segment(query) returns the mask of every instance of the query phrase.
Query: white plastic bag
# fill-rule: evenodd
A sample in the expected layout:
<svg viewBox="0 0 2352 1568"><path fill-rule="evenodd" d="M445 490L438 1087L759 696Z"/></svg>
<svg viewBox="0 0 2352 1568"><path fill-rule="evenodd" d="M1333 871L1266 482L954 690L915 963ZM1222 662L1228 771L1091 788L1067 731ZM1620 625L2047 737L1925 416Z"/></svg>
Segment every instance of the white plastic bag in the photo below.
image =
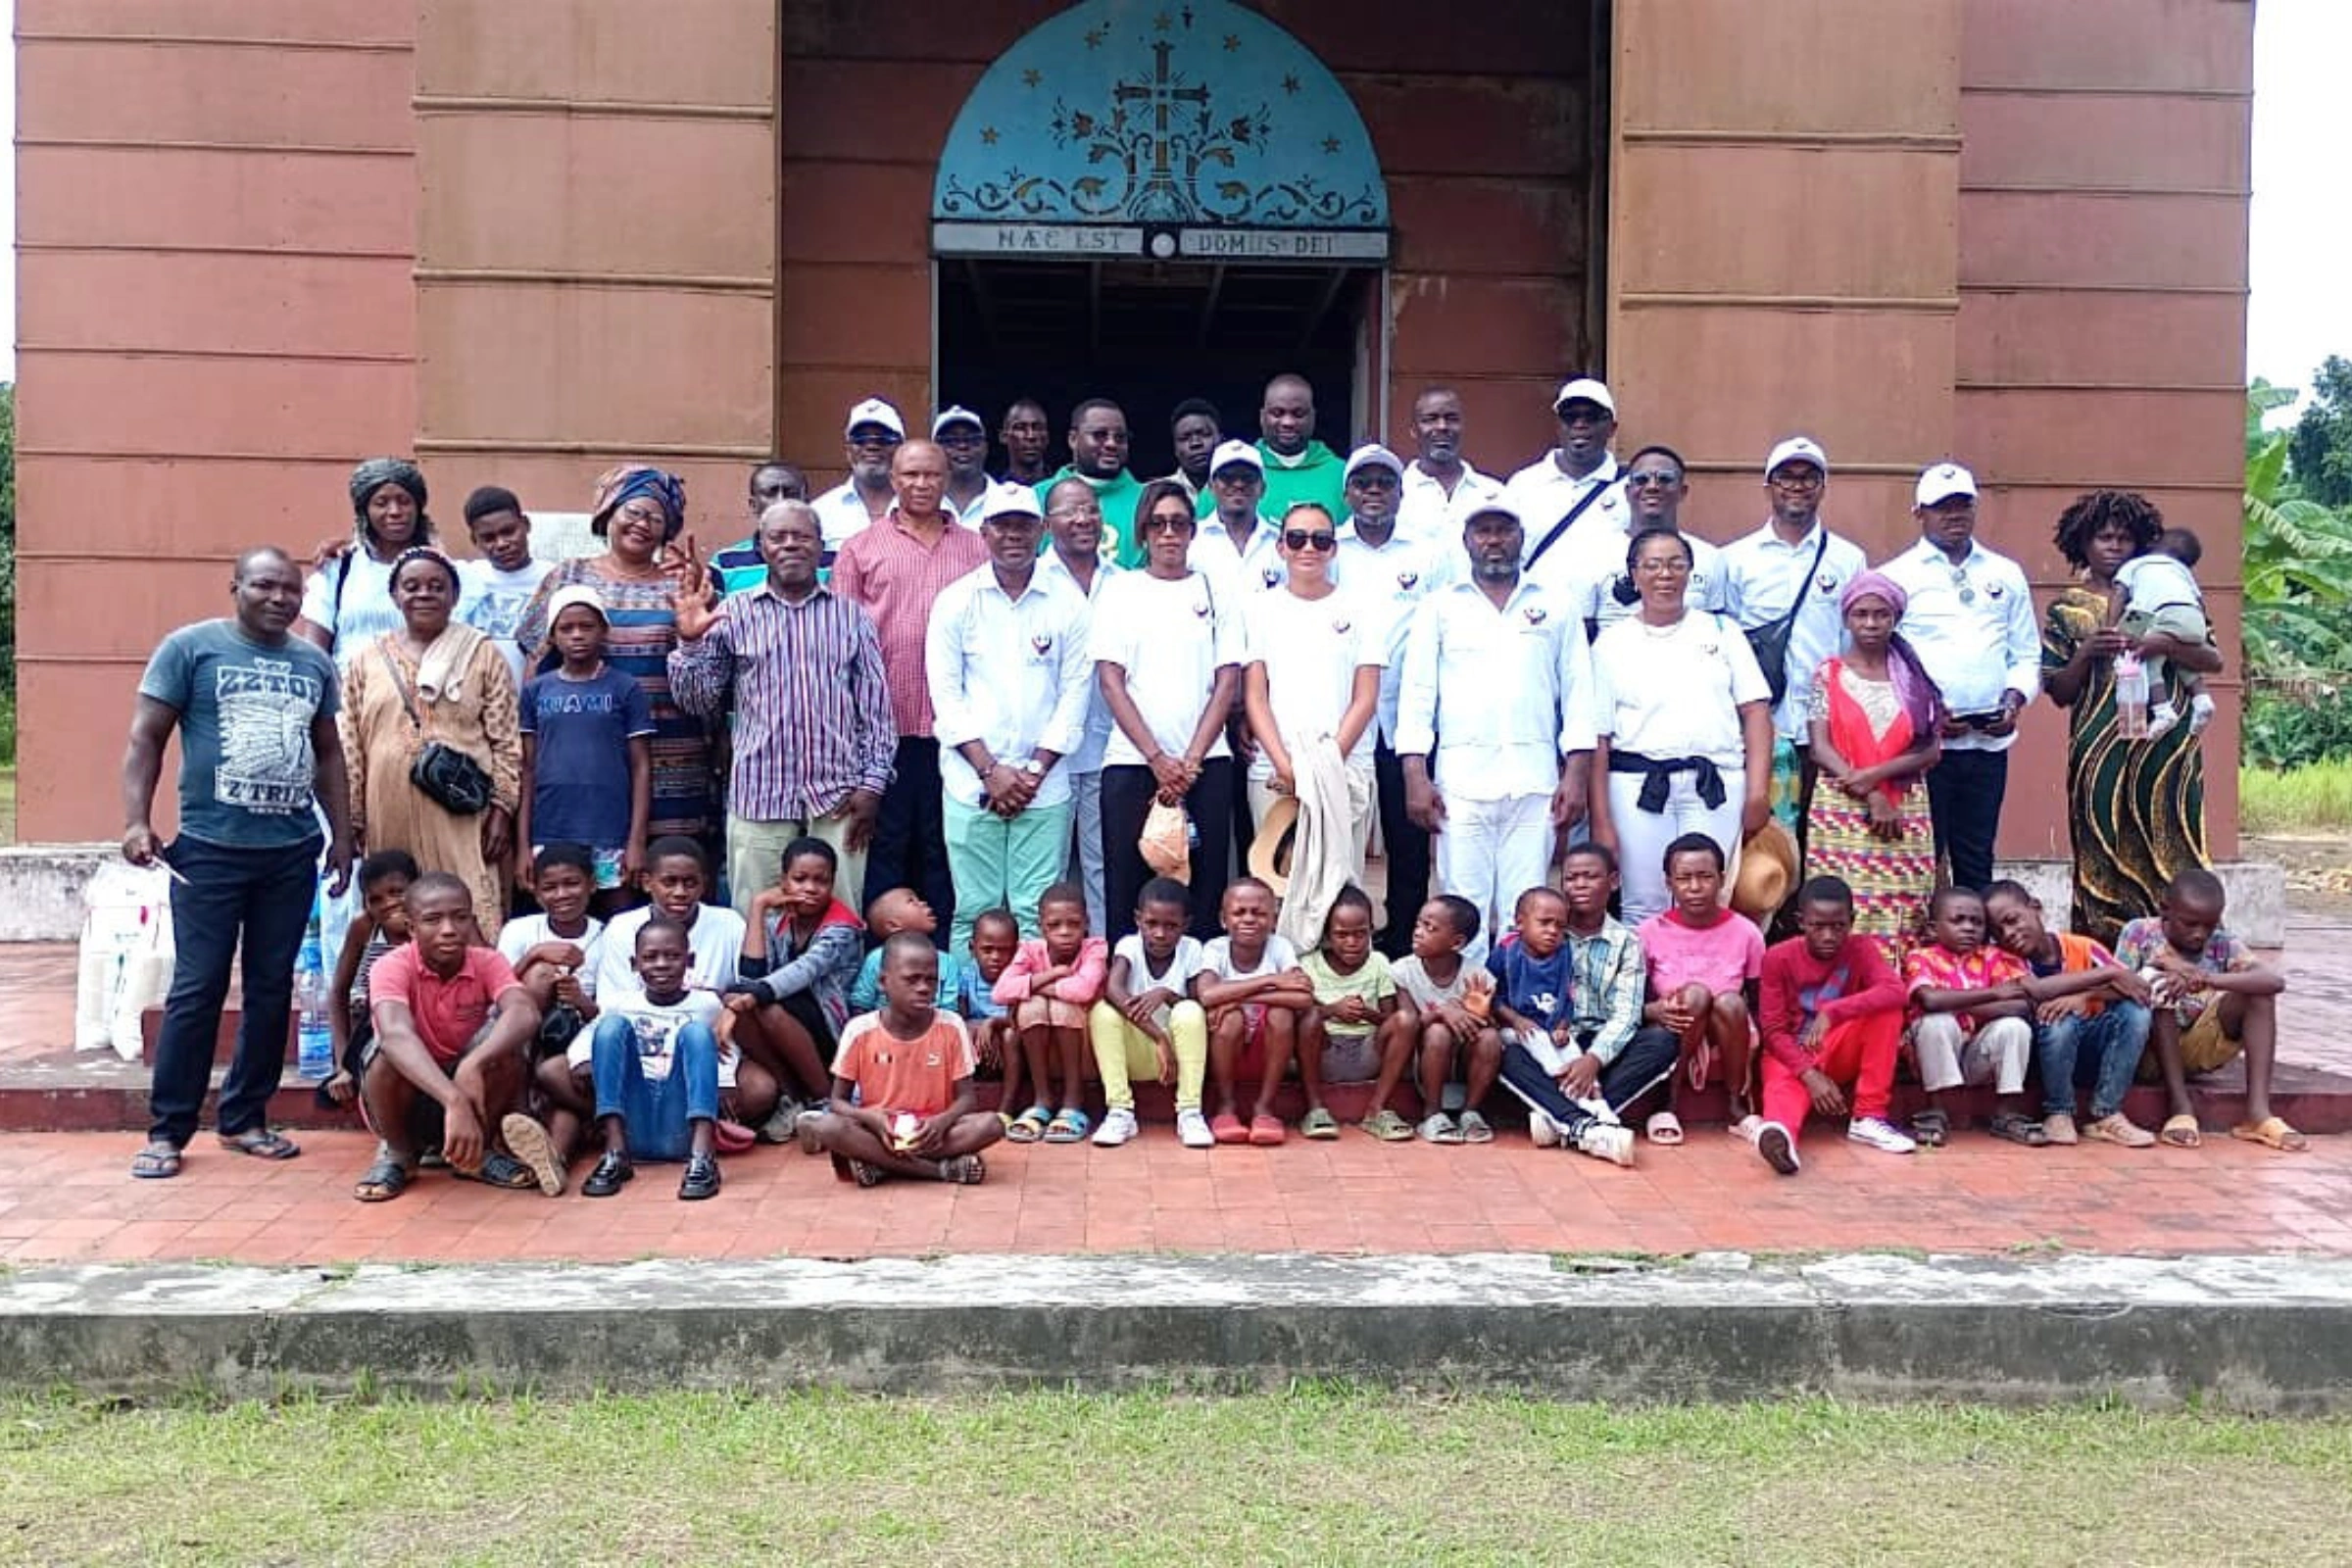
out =
<svg viewBox="0 0 2352 1568"><path fill-rule="evenodd" d="M173 957L169 876L161 867L142 868L116 861L98 868L85 890L86 917L78 951L75 1050L94 1051L111 1046L122 1059L135 1061L142 1054L141 1014L147 1006L160 1004L169 993Z"/></svg>

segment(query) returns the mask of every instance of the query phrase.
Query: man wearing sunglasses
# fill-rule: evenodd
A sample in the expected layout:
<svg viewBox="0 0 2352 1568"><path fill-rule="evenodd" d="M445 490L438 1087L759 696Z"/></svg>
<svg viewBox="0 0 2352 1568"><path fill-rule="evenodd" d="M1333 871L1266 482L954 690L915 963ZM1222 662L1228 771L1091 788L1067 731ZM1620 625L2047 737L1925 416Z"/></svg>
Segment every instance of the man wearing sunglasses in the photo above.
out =
<svg viewBox="0 0 2352 1568"><path fill-rule="evenodd" d="M1200 529L1193 541L1188 564L1236 596L1279 587L1286 579L1288 569L1280 549L1281 524L1260 512L1266 488L1263 459L1257 446L1235 438L1219 444L1210 460Z"/></svg>
<svg viewBox="0 0 2352 1568"><path fill-rule="evenodd" d="M1623 466L1621 485L1626 499L1624 533L1580 533L1573 572L1573 593L1592 636L1638 611L1642 601L1627 567L1627 549L1635 533L1662 530L1676 532L1690 549L1691 567L1685 596L1688 607L1720 613L1727 609L1723 553L1714 545L1679 528L1679 510L1690 494L1687 466L1678 452L1661 444L1642 448Z"/></svg>
<svg viewBox="0 0 2352 1568"><path fill-rule="evenodd" d="M892 404L879 398L867 398L851 409L845 426L845 460L850 477L812 502L824 536L820 566L828 572L843 543L888 513L897 499L891 476L893 461L906 434L902 415Z"/></svg>
<svg viewBox="0 0 2352 1568"><path fill-rule="evenodd" d="M1515 472L1504 486L1503 501L1524 521L1523 568L1532 579L1558 594L1571 596L1584 541L1596 537L1614 541L1620 554L1627 531L1625 497L1617 485L1622 473L1610 448L1618 424L1611 391L1596 378L1577 377L1561 385L1553 404L1559 434L1558 444L1542 458Z"/></svg>
<svg viewBox="0 0 2352 1568"><path fill-rule="evenodd" d="M1927 467L1917 482L1914 513L1923 537L1880 567L1909 598L1898 628L1943 696L1946 710L1940 761L1927 776L1937 852L1947 860L1953 884L1982 891L1993 878L1994 844L2018 715L2039 689L2039 635L2028 580L2019 564L1976 541L1977 489L1969 469L1947 462Z"/></svg>
<svg viewBox="0 0 2352 1568"><path fill-rule="evenodd" d="M1104 526L1104 547L1124 568L1139 566L1145 559L1145 545L1137 526L1136 510L1144 488L1126 467L1131 433L1122 408L1106 398L1089 398L1074 408L1067 439L1071 461L1036 487L1042 509L1048 504L1053 486L1072 477L1082 479L1099 499Z"/></svg>

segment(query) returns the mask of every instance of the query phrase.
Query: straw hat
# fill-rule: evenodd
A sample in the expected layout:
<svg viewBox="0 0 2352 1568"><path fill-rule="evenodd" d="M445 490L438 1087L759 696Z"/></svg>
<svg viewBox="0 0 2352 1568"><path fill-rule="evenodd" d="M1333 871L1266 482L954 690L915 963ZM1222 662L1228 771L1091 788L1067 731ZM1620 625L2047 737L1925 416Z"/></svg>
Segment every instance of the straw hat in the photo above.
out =
<svg viewBox="0 0 2352 1568"><path fill-rule="evenodd" d="M1799 875L1800 859L1795 842L1777 818L1768 818L1761 828L1742 843L1730 904L1737 911L1759 923L1768 920L1787 899Z"/></svg>
<svg viewBox="0 0 2352 1568"><path fill-rule="evenodd" d="M1247 857L1248 872L1270 886L1278 902L1287 894L1289 866L1293 850L1299 808L1295 796L1277 797L1259 823Z"/></svg>

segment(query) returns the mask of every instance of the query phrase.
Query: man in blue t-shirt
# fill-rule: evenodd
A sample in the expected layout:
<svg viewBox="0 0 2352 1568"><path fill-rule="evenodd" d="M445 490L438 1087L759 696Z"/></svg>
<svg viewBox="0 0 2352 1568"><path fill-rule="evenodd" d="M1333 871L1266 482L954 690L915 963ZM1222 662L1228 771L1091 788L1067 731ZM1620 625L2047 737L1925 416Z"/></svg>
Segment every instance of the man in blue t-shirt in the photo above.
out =
<svg viewBox="0 0 2352 1568"><path fill-rule="evenodd" d="M339 896L348 880L352 853L345 762L335 724L339 682L333 662L308 642L288 635L303 598L301 572L281 550L264 547L239 557L231 579L234 617L185 625L163 640L142 675L122 773L124 858L142 867L162 862L172 874L176 964L153 1066L150 1138L132 1165L133 1176L164 1179L179 1174L182 1151L197 1129L233 957L242 940L242 1015L236 1052L219 1096L218 1126L223 1148L262 1158L291 1159L300 1149L267 1125L268 1104L280 1082L288 1035L293 966L314 901L321 846L315 803L326 816L329 893ZM166 747L175 726L181 742L177 839L160 846L151 818Z"/></svg>

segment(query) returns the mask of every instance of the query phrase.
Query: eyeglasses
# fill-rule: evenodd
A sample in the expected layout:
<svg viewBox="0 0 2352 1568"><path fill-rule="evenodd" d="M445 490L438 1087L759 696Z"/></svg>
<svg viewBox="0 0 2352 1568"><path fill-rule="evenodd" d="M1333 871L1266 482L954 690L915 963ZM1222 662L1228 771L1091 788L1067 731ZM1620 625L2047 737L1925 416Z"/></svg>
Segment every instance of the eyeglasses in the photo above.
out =
<svg viewBox="0 0 2352 1568"><path fill-rule="evenodd" d="M667 520L666 514L657 506L633 502L618 509L613 515L613 521L621 521L665 528Z"/></svg>
<svg viewBox="0 0 2352 1568"><path fill-rule="evenodd" d="M1629 473L1623 482L1628 489L1653 488L1670 489L1682 484L1684 476L1679 471L1667 470L1653 470Z"/></svg>
<svg viewBox="0 0 2352 1568"><path fill-rule="evenodd" d="M1817 470L1806 468L1779 471L1768 477L1768 483L1774 488L1796 492L1809 492L1821 490L1825 482L1825 476Z"/></svg>
<svg viewBox="0 0 2352 1568"><path fill-rule="evenodd" d="M1689 574L1692 570L1691 563L1680 557L1648 560L1638 562L1633 568L1636 572L1646 575L1676 576Z"/></svg>
<svg viewBox="0 0 2352 1568"><path fill-rule="evenodd" d="M1144 533L1166 532L1189 532L1195 527L1195 519L1188 515L1179 515L1172 514L1157 514L1142 518L1141 528Z"/></svg>
<svg viewBox="0 0 2352 1568"><path fill-rule="evenodd" d="M1336 549L1336 533L1314 532L1298 529L1294 529L1283 532L1282 543L1292 551L1304 551L1329 552Z"/></svg>

